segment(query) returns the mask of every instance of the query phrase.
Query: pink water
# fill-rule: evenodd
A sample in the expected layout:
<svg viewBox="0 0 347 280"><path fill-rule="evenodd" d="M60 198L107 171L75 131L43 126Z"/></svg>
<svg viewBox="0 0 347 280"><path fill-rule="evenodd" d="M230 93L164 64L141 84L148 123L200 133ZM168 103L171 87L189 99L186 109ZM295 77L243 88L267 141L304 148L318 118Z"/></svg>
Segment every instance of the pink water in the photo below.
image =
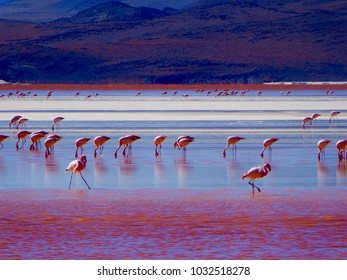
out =
<svg viewBox="0 0 347 280"><path fill-rule="evenodd" d="M53 190L3 191L0 200L1 248L0 259L347 259L347 220L346 209L347 193L339 190L318 189L295 192L290 191L281 193L275 189L269 189L266 194L258 194L253 197L250 193L238 193L232 190L223 189L213 190L117 190L89 191L85 190L63 191Z"/></svg>

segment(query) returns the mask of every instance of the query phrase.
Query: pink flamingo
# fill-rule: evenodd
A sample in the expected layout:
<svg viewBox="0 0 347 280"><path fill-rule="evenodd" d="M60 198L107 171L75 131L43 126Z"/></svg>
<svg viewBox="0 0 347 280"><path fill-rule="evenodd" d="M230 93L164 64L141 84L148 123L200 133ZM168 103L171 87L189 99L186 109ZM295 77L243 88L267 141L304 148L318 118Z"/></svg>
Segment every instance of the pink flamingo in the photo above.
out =
<svg viewBox="0 0 347 280"><path fill-rule="evenodd" d="M312 119L313 121L312 117L307 117L303 119L302 124L302 128L304 129L308 126L312 125Z"/></svg>
<svg viewBox="0 0 347 280"><path fill-rule="evenodd" d="M22 117L18 120L16 127L16 129L20 129L19 128L20 125L25 127L26 128L25 124L29 119Z"/></svg>
<svg viewBox="0 0 347 280"><path fill-rule="evenodd" d="M3 147L3 146L2 142L8 138L9 136L4 135L0 134L0 144L1 146L0 151Z"/></svg>
<svg viewBox="0 0 347 280"><path fill-rule="evenodd" d="M128 147L128 157L131 150L131 144L137 140L142 138L136 135L127 135L120 138L119 138L118 142L118 146L114 154L114 157L117 158L117 153L121 146L124 146L123 153L122 151L123 156L125 156L125 152Z"/></svg>
<svg viewBox="0 0 347 280"><path fill-rule="evenodd" d="M279 140L279 138L268 138L264 140L263 145L263 149L260 155L261 155L262 158L264 155L265 150L268 148L269 150L269 156L271 156L272 149L271 146L273 144Z"/></svg>
<svg viewBox="0 0 347 280"><path fill-rule="evenodd" d="M336 143L336 147L338 151L338 158L340 162L344 157L344 154L346 154L347 144L347 139L343 139L345 140L340 140Z"/></svg>
<svg viewBox="0 0 347 280"><path fill-rule="evenodd" d="M26 141L26 137L31 134L31 132L24 130L20 130L17 134L18 141L16 143L16 150L22 149ZM21 139L22 143L21 147L18 146L20 145L18 145Z"/></svg>
<svg viewBox="0 0 347 280"><path fill-rule="evenodd" d="M324 160L325 158L325 149L329 144L332 140L323 139L323 140L318 141L317 145L318 151L318 158L319 162L321 158L321 155Z"/></svg>
<svg viewBox="0 0 347 280"><path fill-rule="evenodd" d="M241 140L245 139L245 138L237 136L231 136L227 138L227 145L224 149L223 154L224 159L226 156L226 150L230 147L228 146L232 145L232 150L234 155L236 155L236 152L237 148L236 143L237 143Z"/></svg>
<svg viewBox="0 0 347 280"><path fill-rule="evenodd" d="M332 119L334 119L338 120L337 115L341 114L340 113L339 111L332 111L330 114L329 123L331 123Z"/></svg>
<svg viewBox="0 0 347 280"><path fill-rule="evenodd" d="M83 180L86 184L89 190L90 189L91 189L87 182L84 178L81 172L86 168L87 159L86 156L83 155L80 159L76 159L70 162L70 163L66 169L67 172L71 172L70 182L69 185L69 190L71 187L72 178L73 174L78 172Z"/></svg>
<svg viewBox="0 0 347 280"><path fill-rule="evenodd" d="M65 118L58 116L59 117L55 117L53 120L53 124L51 128L52 128L52 130L53 132L56 125L58 129L59 127L60 129L59 122L60 122L65 119Z"/></svg>
<svg viewBox="0 0 347 280"><path fill-rule="evenodd" d="M261 166L252 168L248 171L242 175L241 179L243 180L248 177L249 178L250 178L249 184L252 186L253 196L254 194L254 188L257 188L258 191L261 192L260 188L256 186L255 185L254 183L255 179L261 178L266 176L271 170L271 168L270 164L266 163L262 168Z"/></svg>
<svg viewBox="0 0 347 280"><path fill-rule="evenodd" d="M312 114L311 119L312 117L312 121L316 119L321 116L319 113L316 113Z"/></svg>
<svg viewBox="0 0 347 280"><path fill-rule="evenodd" d="M94 158L98 157L97 156L97 151L99 148L99 155L103 155L102 154L104 148L103 145L112 138L105 136L98 136L94 138L93 142L96 147L94 150Z"/></svg>
<svg viewBox="0 0 347 280"><path fill-rule="evenodd" d="M75 141L76 149L75 154L75 158L78 158L78 151L79 147L81 151L81 157L83 153L83 145L84 145L90 141L92 139L90 138L80 138Z"/></svg>
<svg viewBox="0 0 347 280"><path fill-rule="evenodd" d="M45 158L49 158L47 157L49 156L53 153L54 149L54 145L62 139L61 137L49 137L51 138L47 138L44 142L45 148L46 146L45 154Z"/></svg>
<svg viewBox="0 0 347 280"><path fill-rule="evenodd" d="M177 139L174 143L174 148L176 148L176 145L180 150L182 147L183 151L182 153L184 157L185 155L186 157L186 146L188 146L192 141L193 143L195 139L194 137L186 136L181 136L177 138Z"/></svg>
<svg viewBox="0 0 347 280"><path fill-rule="evenodd" d="M44 137L48 134L48 133L44 131L34 131L36 132L32 132L30 137L32 144L30 146L30 150L37 150L40 148L38 148L41 142L39 141Z"/></svg>
<svg viewBox="0 0 347 280"><path fill-rule="evenodd" d="M155 156L158 156L161 151L162 145L163 142L167 139L167 135L160 135L154 138L155 150ZM158 149L159 146L159 151Z"/></svg>
<svg viewBox="0 0 347 280"><path fill-rule="evenodd" d="M13 127L11 126L13 125L17 125L18 121L18 120L22 118L22 116L18 115L14 116L10 121L9 124L9 128Z"/></svg>

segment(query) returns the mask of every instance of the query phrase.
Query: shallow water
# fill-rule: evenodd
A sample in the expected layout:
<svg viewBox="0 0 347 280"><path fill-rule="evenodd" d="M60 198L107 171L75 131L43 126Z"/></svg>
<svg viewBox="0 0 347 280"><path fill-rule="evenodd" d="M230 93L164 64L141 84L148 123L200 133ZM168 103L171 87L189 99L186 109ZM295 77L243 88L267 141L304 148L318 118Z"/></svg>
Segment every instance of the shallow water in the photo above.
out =
<svg viewBox="0 0 347 280"><path fill-rule="evenodd" d="M330 124L326 118L317 119L311 129L301 129L301 121L290 117L286 120L266 119L263 111L255 111L256 120L175 120L77 121L63 120L57 133L64 139L56 145L54 155L45 159L43 150L32 152L28 150L30 139L20 151L15 150L16 129L8 129L8 120L0 119L0 134L11 135L0 152L0 199L1 249L0 258L5 259L347 259L346 241L347 217L345 212L347 193L347 163L337 161L336 141L346 138L346 122L343 118ZM74 141L81 137L93 138L101 133L112 138L105 146L103 155L94 159L92 141L83 148L88 160L83 175L93 190L88 190L77 173L72 180L72 190L68 190L70 175L65 170L69 162L74 159ZM250 167L270 163L273 169L266 177L255 181L262 192L253 196L250 185L240 178ZM133 144L131 157L123 157L120 152L116 160L113 156L119 137L133 132L142 138ZM177 136L185 134L193 135L197 140L188 146L186 156L172 146ZM226 139L229 135L238 135L247 138L238 143L237 154L233 156L231 148L227 152L227 157L223 159L222 154ZM326 158L318 163L316 142L325 137L333 140L326 150ZM269 137L279 137L279 141L274 144L271 157L266 150L264 160L260 156L263 140ZM160 134L169 135L158 158L154 156L153 138ZM49 129L51 121L38 120L27 123L30 130ZM293 106L291 112L283 111L285 117L301 111ZM247 99L250 105L257 103L255 99ZM346 102L347 97L339 95L342 102ZM178 111L177 115L195 113ZM326 108L325 114L336 108ZM103 112L96 105L95 110ZM323 95L314 98L327 98Z"/></svg>

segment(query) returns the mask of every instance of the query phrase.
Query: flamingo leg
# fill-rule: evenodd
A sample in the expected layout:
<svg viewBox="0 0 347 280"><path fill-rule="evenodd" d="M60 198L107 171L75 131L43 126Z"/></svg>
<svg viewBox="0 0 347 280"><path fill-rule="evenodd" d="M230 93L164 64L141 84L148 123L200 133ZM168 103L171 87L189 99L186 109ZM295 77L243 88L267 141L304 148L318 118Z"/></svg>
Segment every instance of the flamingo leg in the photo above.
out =
<svg viewBox="0 0 347 280"><path fill-rule="evenodd" d="M73 172L72 172L70 177L69 188L70 190L72 180Z"/></svg>
<svg viewBox="0 0 347 280"><path fill-rule="evenodd" d="M82 175L82 174L83 173L79 172L81 176L81 177L86 184L89 189L91 189L87 182Z"/></svg>

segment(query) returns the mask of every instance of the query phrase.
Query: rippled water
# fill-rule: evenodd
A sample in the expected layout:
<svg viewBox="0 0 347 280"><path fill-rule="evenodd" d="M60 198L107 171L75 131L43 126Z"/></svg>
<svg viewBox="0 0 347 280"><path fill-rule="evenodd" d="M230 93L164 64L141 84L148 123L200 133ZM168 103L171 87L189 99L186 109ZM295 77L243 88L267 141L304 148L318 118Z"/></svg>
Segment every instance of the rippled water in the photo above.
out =
<svg viewBox="0 0 347 280"><path fill-rule="evenodd" d="M347 259L347 221L346 210L347 188L347 166L345 162L338 162L335 144L337 140L346 138L346 124L344 120L330 124L326 121L318 119L313 128L306 130L301 129L301 122L295 119L281 120L243 120L159 121L91 121L85 122L64 120L58 133L64 139L56 145L54 156L45 159L43 150L31 152L27 143L24 150L15 151L15 140L16 130L7 129L8 120L0 119L0 134L11 134L0 153L0 213L1 259ZM87 168L82 172L92 189L88 191L78 174L73 179L71 191L67 190L70 176L65 169L74 156L74 141L81 137L94 137L103 133L112 138L105 146L103 157L93 158L93 143L88 143L84 149L88 159ZM268 176L255 182L263 192L253 195L247 181L241 181L241 175L251 167L260 165L270 162L272 169ZM142 138L133 144L132 157L113 157L119 137L130 133L138 134ZM188 146L186 157L173 148L173 142L180 134L190 134L197 140ZM236 157L228 149L226 158L221 157L227 136L235 134L245 137L238 145ZM316 142L325 137L333 140L326 150L326 159L318 163ZM260 157L263 140L269 137L279 137L279 141L274 145L271 158L266 152L264 159ZM153 138L160 134L168 134L168 139L164 142L161 157L154 157ZM31 130L49 128L52 122L40 120L29 123Z"/></svg>

